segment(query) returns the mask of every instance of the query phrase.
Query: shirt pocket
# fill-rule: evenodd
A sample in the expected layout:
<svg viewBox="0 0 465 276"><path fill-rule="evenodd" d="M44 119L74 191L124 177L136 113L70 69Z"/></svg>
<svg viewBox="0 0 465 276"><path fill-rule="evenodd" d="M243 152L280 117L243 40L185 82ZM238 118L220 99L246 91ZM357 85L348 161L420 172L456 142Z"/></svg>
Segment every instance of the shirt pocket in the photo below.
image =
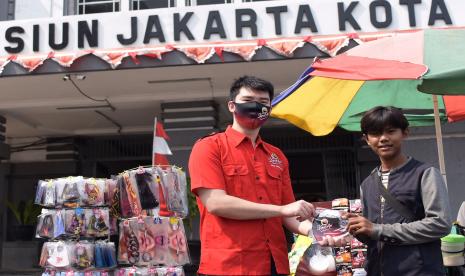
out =
<svg viewBox="0 0 465 276"><path fill-rule="evenodd" d="M239 197L243 195L243 189L244 183L247 179L249 171L246 165L236 164L231 164L229 165L224 165L223 167L226 183L226 191L228 195L235 196Z"/></svg>
<svg viewBox="0 0 465 276"><path fill-rule="evenodd" d="M267 175L268 177L267 181L266 186L269 186L266 189L273 204L281 204L282 202L282 171L281 169L270 166L266 166Z"/></svg>

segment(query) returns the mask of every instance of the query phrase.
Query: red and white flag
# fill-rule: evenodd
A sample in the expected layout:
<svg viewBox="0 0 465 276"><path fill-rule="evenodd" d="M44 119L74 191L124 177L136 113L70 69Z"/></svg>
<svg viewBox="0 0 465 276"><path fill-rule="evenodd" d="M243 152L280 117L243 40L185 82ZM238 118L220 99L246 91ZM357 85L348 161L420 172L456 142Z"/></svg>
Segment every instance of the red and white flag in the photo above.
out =
<svg viewBox="0 0 465 276"><path fill-rule="evenodd" d="M169 140L169 137L165 131L162 124L155 118L154 123L153 147L152 165L169 165L168 158L167 160L166 155L173 155L166 141Z"/></svg>
<svg viewBox="0 0 465 276"><path fill-rule="evenodd" d="M155 116L154 123L154 132L153 139L152 164L153 166L160 165L170 165L166 155L173 155L166 141L169 140L169 137L165 131L162 124L158 122ZM170 217L173 213L168 210L163 190L161 183L158 183L159 187L159 216Z"/></svg>

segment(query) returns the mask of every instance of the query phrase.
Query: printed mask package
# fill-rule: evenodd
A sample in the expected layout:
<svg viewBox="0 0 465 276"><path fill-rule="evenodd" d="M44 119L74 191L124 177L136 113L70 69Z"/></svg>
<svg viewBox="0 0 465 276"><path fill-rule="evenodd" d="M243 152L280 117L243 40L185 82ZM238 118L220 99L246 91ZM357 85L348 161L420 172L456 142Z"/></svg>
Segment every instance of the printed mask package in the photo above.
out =
<svg viewBox="0 0 465 276"><path fill-rule="evenodd" d="M347 226L348 222L347 220L341 217L341 212L337 210L321 209L317 208L316 212L317 214L313 221L312 228L314 238L318 241L320 241L326 236L330 236L335 238L348 236Z"/></svg>

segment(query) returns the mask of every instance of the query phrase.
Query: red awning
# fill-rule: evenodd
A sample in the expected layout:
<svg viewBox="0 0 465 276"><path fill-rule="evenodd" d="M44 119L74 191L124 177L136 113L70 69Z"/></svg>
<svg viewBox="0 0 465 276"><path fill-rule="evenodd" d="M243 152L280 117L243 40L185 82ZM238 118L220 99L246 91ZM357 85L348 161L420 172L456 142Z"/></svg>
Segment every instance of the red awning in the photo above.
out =
<svg viewBox="0 0 465 276"><path fill-rule="evenodd" d="M99 49L87 50L73 53L59 52L51 52L47 54L26 56L20 55L13 55L0 57L0 75L4 67L10 62L15 62L31 72L43 64L45 60L50 59L55 61L63 67L70 67L75 60L85 55L95 55L110 64L113 69L117 68L120 65L123 58L130 57L136 65L138 62L138 56L145 56L162 60L164 54L173 51L178 51L182 52L189 58L199 63L203 63L215 54L221 59L223 59L223 52L233 53L241 56L244 60L249 61L252 59L258 49L266 47L278 54L287 57L292 57L295 50L309 43L331 56L334 56L342 47L347 46L350 40L354 40L360 44L369 41L388 36L392 36L395 32L382 33L350 34L335 35L313 36L272 39L262 39L246 41L209 43L201 44L191 44L167 45L152 47L132 48L110 49Z"/></svg>

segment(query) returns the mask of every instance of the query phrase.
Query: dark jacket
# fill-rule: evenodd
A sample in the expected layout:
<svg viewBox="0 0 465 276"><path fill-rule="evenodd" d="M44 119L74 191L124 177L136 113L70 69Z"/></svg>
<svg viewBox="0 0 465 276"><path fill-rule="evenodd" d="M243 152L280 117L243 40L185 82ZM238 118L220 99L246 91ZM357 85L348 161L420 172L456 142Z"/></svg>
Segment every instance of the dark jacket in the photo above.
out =
<svg viewBox="0 0 465 276"><path fill-rule="evenodd" d="M374 170L370 176L365 179L361 186L364 216L374 223L374 235L367 240L368 247L366 268L368 275L404 276L413 275L445 275L440 247L440 237L447 235L450 228L450 222L448 197L446 188L441 176L435 168L410 158L404 165L391 171L389 175L388 190L396 199L413 212L415 218L411 221L403 217L386 202L382 203L379 188L376 182L380 175L379 169Z"/></svg>

